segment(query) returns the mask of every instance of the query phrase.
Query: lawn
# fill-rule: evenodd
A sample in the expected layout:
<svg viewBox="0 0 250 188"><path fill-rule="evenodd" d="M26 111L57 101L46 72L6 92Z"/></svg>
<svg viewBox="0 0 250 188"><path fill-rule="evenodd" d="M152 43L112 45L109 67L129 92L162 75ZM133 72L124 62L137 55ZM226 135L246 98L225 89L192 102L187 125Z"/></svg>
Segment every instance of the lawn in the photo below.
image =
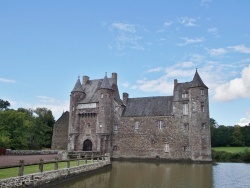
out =
<svg viewBox="0 0 250 188"><path fill-rule="evenodd" d="M223 151L231 153L238 153L243 152L247 149L249 151L250 151L250 147L213 147L212 150L217 151Z"/></svg>
<svg viewBox="0 0 250 188"><path fill-rule="evenodd" d="M8 178L13 177L19 176L18 175L18 167L12 167L14 168L10 168L0 169L0 179ZM39 165L32 165L28 166L25 166L24 169L24 175L29 174L35 173L39 172ZM43 171L49 171L54 170L54 163L47 163L49 164L44 164L43 169ZM67 167L67 162L59 162L58 165L58 169L68 168ZM77 165L75 160L70 162L70 167L73 167ZM84 161L85 160L80 160L80 164L78 165L82 165L85 164ZM90 161L86 162L88 163L88 164L92 162Z"/></svg>

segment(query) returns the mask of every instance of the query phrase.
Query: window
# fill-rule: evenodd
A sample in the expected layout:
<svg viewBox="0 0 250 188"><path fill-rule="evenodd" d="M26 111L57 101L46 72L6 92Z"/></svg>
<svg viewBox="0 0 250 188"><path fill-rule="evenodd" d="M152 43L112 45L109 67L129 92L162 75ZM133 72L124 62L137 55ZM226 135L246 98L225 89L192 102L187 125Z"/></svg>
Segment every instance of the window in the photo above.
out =
<svg viewBox="0 0 250 188"><path fill-rule="evenodd" d="M115 123L114 128L115 131L118 130L118 124L116 124Z"/></svg>
<svg viewBox="0 0 250 188"><path fill-rule="evenodd" d="M183 146L183 150L184 152L187 151L187 147L185 146Z"/></svg>
<svg viewBox="0 0 250 188"><path fill-rule="evenodd" d="M139 128L139 122L137 120L135 123L135 130L138 130Z"/></svg>
<svg viewBox="0 0 250 188"><path fill-rule="evenodd" d="M188 115L188 104L183 104L183 115Z"/></svg>
<svg viewBox="0 0 250 188"><path fill-rule="evenodd" d="M204 102L201 102L201 112L205 112Z"/></svg>
<svg viewBox="0 0 250 188"><path fill-rule="evenodd" d="M103 93L101 93L101 98L103 98Z"/></svg>
<svg viewBox="0 0 250 188"><path fill-rule="evenodd" d="M72 110L73 112L75 109L73 105Z"/></svg>
<svg viewBox="0 0 250 188"><path fill-rule="evenodd" d="M169 152L170 148L169 150L169 144L165 144L164 151L165 152Z"/></svg>
<svg viewBox="0 0 250 188"><path fill-rule="evenodd" d="M205 129L206 127L206 123L202 123L202 129Z"/></svg>
<svg viewBox="0 0 250 188"><path fill-rule="evenodd" d="M101 111L104 111L104 106L101 106Z"/></svg>
<svg viewBox="0 0 250 188"><path fill-rule="evenodd" d="M189 130L189 124L188 123L184 123L183 128L184 126L184 130Z"/></svg>
<svg viewBox="0 0 250 188"><path fill-rule="evenodd" d="M100 122L99 127L102 128L102 122Z"/></svg>
<svg viewBox="0 0 250 188"><path fill-rule="evenodd" d="M163 123L160 119L158 122L157 120L157 125L158 129L163 129Z"/></svg>
<svg viewBox="0 0 250 188"><path fill-rule="evenodd" d="M205 95L205 93L204 89L199 90L201 91L201 95Z"/></svg>
<svg viewBox="0 0 250 188"><path fill-rule="evenodd" d="M184 92L183 94L182 92L182 98L184 99L188 98L188 93Z"/></svg>

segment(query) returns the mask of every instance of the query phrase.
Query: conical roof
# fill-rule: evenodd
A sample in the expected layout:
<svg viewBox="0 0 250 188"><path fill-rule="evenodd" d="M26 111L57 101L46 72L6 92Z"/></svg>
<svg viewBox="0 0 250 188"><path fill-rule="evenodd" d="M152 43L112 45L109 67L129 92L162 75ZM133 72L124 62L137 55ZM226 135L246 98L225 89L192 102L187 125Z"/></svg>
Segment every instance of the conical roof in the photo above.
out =
<svg viewBox="0 0 250 188"><path fill-rule="evenodd" d="M100 89L108 89L113 90L113 88L111 86L107 77L107 75L105 75L105 76L100 87Z"/></svg>
<svg viewBox="0 0 250 188"><path fill-rule="evenodd" d="M191 83L191 87L203 87L208 88L203 82L201 78L198 73L197 68L193 79Z"/></svg>
<svg viewBox="0 0 250 188"><path fill-rule="evenodd" d="M73 92L84 92L80 81L79 76L78 79L72 91Z"/></svg>

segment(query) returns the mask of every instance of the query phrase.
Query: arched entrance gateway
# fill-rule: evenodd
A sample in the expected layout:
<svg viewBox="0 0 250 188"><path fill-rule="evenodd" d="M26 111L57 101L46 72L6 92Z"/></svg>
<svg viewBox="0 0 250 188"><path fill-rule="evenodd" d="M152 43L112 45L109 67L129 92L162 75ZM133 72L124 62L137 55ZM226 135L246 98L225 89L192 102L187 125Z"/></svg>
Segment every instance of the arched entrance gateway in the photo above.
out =
<svg viewBox="0 0 250 188"><path fill-rule="evenodd" d="M83 146L83 151L92 151L92 144L91 140L88 139L84 141Z"/></svg>

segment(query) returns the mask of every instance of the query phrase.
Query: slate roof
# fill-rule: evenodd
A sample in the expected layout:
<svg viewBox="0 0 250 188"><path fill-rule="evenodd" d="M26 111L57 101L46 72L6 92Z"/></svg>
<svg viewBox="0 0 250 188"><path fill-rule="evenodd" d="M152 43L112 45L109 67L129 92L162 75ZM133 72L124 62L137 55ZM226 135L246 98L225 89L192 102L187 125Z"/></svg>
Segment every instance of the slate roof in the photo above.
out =
<svg viewBox="0 0 250 188"><path fill-rule="evenodd" d="M123 116L127 117L131 117L150 116L168 116L172 115L173 111L173 103L172 105L173 97L171 96L159 96L157 97L153 97L133 98L128 98L125 110L123 114Z"/></svg>
<svg viewBox="0 0 250 188"><path fill-rule="evenodd" d="M208 88L203 82L199 75L197 69L196 72L192 81L192 83L191 87L203 87Z"/></svg>
<svg viewBox="0 0 250 188"><path fill-rule="evenodd" d="M84 92L84 91L81 84L79 77L72 91L73 92Z"/></svg>
<svg viewBox="0 0 250 188"><path fill-rule="evenodd" d="M192 81L190 82L180 83L179 82L175 88L175 90L186 91L190 88L195 87L203 87L208 88L203 82L196 69L196 72Z"/></svg>
<svg viewBox="0 0 250 188"><path fill-rule="evenodd" d="M114 98L117 103L121 105L123 104L122 100L120 98L119 91L117 86L115 83L115 79L113 78L107 78L106 76L106 82L104 77L104 79L88 80L87 84L82 87L86 95L85 98L79 103L94 103L98 102L98 91L101 87L103 88L110 89L114 91ZM109 83L109 86L105 85L108 83Z"/></svg>
<svg viewBox="0 0 250 188"><path fill-rule="evenodd" d="M113 90L113 89L110 84L108 79L107 76L105 76L100 87L100 88L104 89L108 89Z"/></svg>

